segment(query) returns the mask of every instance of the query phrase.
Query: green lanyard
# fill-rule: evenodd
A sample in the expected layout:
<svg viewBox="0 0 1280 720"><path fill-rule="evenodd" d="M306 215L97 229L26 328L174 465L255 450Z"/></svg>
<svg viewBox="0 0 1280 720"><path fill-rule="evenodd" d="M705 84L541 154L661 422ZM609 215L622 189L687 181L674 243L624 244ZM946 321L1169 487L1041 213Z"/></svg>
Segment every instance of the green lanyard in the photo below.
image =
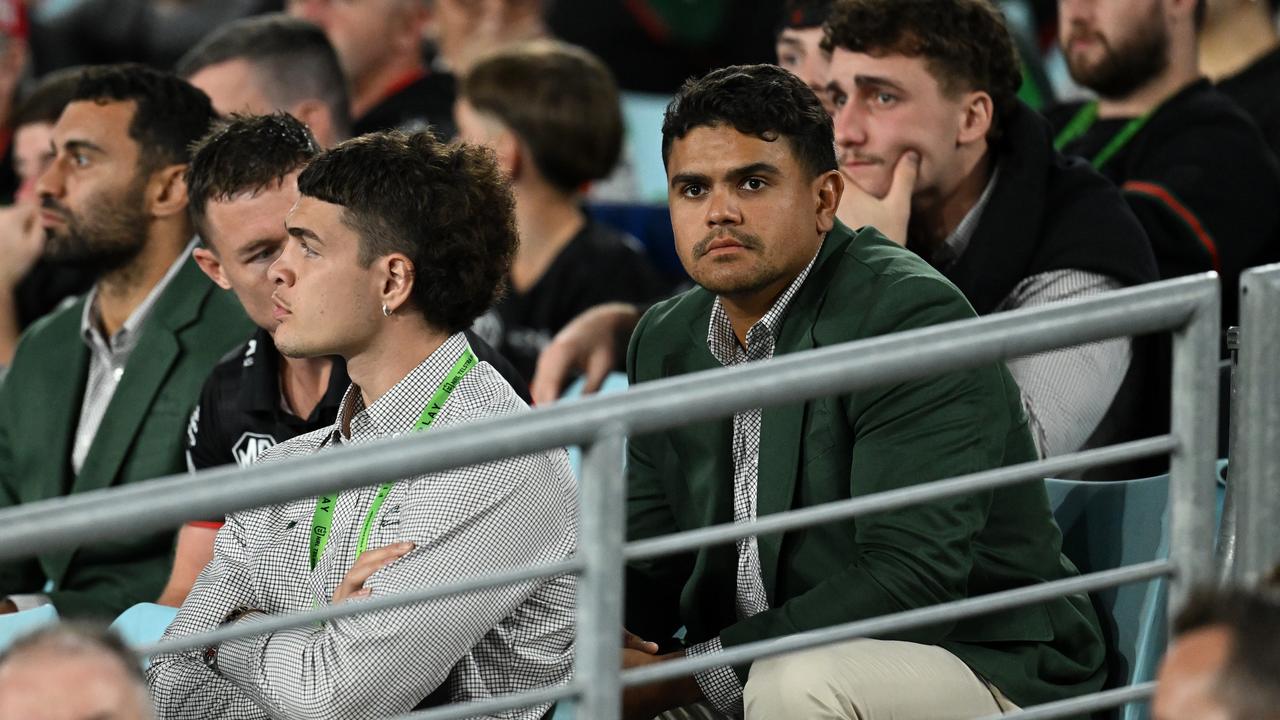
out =
<svg viewBox="0 0 1280 720"><path fill-rule="evenodd" d="M1150 119L1154 111L1130 120L1119 132L1092 160L1090 165L1099 170L1132 140ZM1096 102L1090 102L1082 107L1057 137L1054 142L1055 149L1060 151L1067 145L1084 135L1098 120L1098 108Z"/></svg>
<svg viewBox="0 0 1280 720"><path fill-rule="evenodd" d="M468 346L455 363L442 383L436 390L413 427L413 432L422 432L429 428L452 393L464 377L479 361ZM333 514L339 493L330 493L319 498L313 516L310 544L310 565L313 570L327 546L332 524ZM356 551L356 559L366 550L373 522L385 499L389 494L394 484L390 482L380 486L362 527Z"/></svg>

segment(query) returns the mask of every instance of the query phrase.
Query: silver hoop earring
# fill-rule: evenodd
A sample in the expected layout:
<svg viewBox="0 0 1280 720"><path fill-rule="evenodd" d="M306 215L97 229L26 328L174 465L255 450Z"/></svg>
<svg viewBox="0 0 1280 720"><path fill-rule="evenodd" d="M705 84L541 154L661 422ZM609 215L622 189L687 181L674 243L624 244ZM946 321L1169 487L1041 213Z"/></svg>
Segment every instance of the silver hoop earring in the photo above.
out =
<svg viewBox="0 0 1280 720"><path fill-rule="evenodd" d="M385 303L382 306L382 312L385 317L391 317L392 312Z"/></svg>

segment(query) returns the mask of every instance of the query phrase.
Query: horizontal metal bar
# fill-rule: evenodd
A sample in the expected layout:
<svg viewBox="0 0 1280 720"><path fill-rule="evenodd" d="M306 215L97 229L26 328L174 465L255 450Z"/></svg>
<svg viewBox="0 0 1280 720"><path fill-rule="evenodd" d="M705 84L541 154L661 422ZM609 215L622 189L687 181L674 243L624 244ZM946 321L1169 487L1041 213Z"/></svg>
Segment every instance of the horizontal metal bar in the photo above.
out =
<svg viewBox="0 0 1280 720"><path fill-rule="evenodd" d="M1172 435L1163 435L1081 452L969 474L963 476L765 516L750 523L718 525L639 541L626 545L624 556L630 561L671 554L706 545L731 542L744 537L762 535L897 509L921 503L1053 476L1058 473L1116 463L1176 451L1177 443Z"/></svg>
<svg viewBox="0 0 1280 720"><path fill-rule="evenodd" d="M904 631L938 623L949 622L1046 601L1072 594L1085 593L1173 574L1176 566L1168 560L1157 560L1035 585L968 598L963 600L876 617L737 646L713 654L674 660L626 670L622 674L623 685L628 687L691 675L712 668L747 663L760 659L857 638L877 636Z"/></svg>
<svg viewBox="0 0 1280 720"><path fill-rule="evenodd" d="M988 716L980 720L1050 720L1060 718L1075 717L1085 713L1089 713L1137 702L1146 702L1155 694L1156 682L1147 682L1069 699L1039 705L1006 714Z"/></svg>
<svg viewBox="0 0 1280 720"><path fill-rule="evenodd" d="M506 710L533 706L548 702L554 702L582 694L580 683L572 682L565 685L531 691L525 693L501 696L480 701L447 705L397 716L393 720L457 720L492 715Z"/></svg>
<svg viewBox="0 0 1280 720"><path fill-rule="evenodd" d="M555 405L526 414L516 414L332 451L286 462L258 465L247 469L223 468L57 498L0 510L0 561L44 553L99 540L169 528L186 521L294 500L323 492L361 487L555 447L591 442L601 426L620 425L633 435L726 416L751 408L776 406L969 368L1013 357L1125 335L1144 334L1183 327L1197 308L1210 301L1217 289L1217 277L1209 273L1115 291L1094 297L1002 313L778 357L768 361L680 376L633 387L626 393Z"/></svg>
<svg viewBox="0 0 1280 720"><path fill-rule="evenodd" d="M272 616L257 622L228 625L205 633L178 637L132 648L133 652L141 657L208 647L229 641L271 633L324 621L389 609L508 584L578 572L582 570L583 564L580 558L574 557L563 561L507 571L489 576L473 576L449 583L434 585L412 591L357 601L324 606L309 611Z"/></svg>

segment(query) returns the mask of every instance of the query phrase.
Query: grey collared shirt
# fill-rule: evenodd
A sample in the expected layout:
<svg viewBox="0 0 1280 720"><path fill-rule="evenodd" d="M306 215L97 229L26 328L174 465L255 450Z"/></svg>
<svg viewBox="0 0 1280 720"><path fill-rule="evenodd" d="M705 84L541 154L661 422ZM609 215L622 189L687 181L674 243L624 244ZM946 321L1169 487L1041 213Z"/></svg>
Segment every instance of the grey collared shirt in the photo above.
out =
<svg viewBox="0 0 1280 720"><path fill-rule="evenodd" d="M129 360L156 302L190 256L197 241L193 239L121 327L108 339L103 335L99 308L97 287L91 289L86 299L81 321L81 337L91 352L88 373L71 459L74 472L79 474L117 387L127 369Z"/></svg>
<svg viewBox="0 0 1280 720"><path fill-rule="evenodd" d="M147 674L159 717L165 720L260 719L275 717L371 718L404 714L439 687L454 702L476 701L566 683L572 670L576 576L566 575L511 584L225 643L219 647L215 672L197 651L157 655ZM245 604L270 615L283 615L330 603L336 588L354 565L364 522L370 522L369 550L408 540L415 549L371 576L365 585L376 599L516 568L566 560L575 554L578 526L576 487L565 451L559 448L396 481L373 521L367 521L378 487L342 490L335 503L328 545L312 569L308 543L316 500L308 498L231 514L217 537L213 556L165 634L172 639L216 628L232 609ZM411 432L424 408L468 343L459 332L368 407L355 384L345 394L335 425L293 438L268 450L257 462L266 463L309 455L339 445L359 445ZM528 410L493 366L481 361L456 386L428 431ZM550 706L546 704L500 714L509 720L539 720Z"/></svg>
<svg viewBox="0 0 1280 720"><path fill-rule="evenodd" d="M719 297L713 302L706 342L712 355L724 366L769 359L775 355L777 336L790 303L805 281L817 259L817 254L780 295L769 309L746 333L746 348L740 344ZM734 414L732 444L734 471L734 521L739 524L753 521L757 518L758 466L761 435L762 413L759 408ZM756 536L751 536L737 541L738 556L735 601L738 618L743 619L770 609L763 583ZM742 711L743 687L732 669L726 666L699 673L695 678L704 695L719 711L739 716ZM718 637L690 648L686 654L693 656L717 652L723 647Z"/></svg>

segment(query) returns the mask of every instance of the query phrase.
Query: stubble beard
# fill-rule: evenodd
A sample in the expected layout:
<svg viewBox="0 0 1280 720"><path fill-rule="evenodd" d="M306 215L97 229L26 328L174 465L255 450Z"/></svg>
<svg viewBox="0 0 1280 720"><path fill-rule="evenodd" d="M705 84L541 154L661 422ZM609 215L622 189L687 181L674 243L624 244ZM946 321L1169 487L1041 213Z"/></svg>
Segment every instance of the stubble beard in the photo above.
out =
<svg viewBox="0 0 1280 720"><path fill-rule="evenodd" d="M1129 96L1165 71L1169 64L1169 35L1162 24L1140 25L1136 33L1121 44L1113 45L1107 40L1095 34L1104 52L1102 59L1091 65L1086 65L1069 53L1066 58L1072 78L1078 83L1092 90L1104 99L1122 99ZM1073 30L1068 42L1077 34L1091 32L1082 28Z"/></svg>
<svg viewBox="0 0 1280 720"><path fill-rule="evenodd" d="M82 214L75 214L51 198L44 198L42 207L59 212L66 219L63 229L46 228L45 256L50 262L96 270L103 275L114 273L128 266L139 256L145 246L147 237L147 217L143 208L144 192L142 178L130 183L118 197L99 197L92 199Z"/></svg>

